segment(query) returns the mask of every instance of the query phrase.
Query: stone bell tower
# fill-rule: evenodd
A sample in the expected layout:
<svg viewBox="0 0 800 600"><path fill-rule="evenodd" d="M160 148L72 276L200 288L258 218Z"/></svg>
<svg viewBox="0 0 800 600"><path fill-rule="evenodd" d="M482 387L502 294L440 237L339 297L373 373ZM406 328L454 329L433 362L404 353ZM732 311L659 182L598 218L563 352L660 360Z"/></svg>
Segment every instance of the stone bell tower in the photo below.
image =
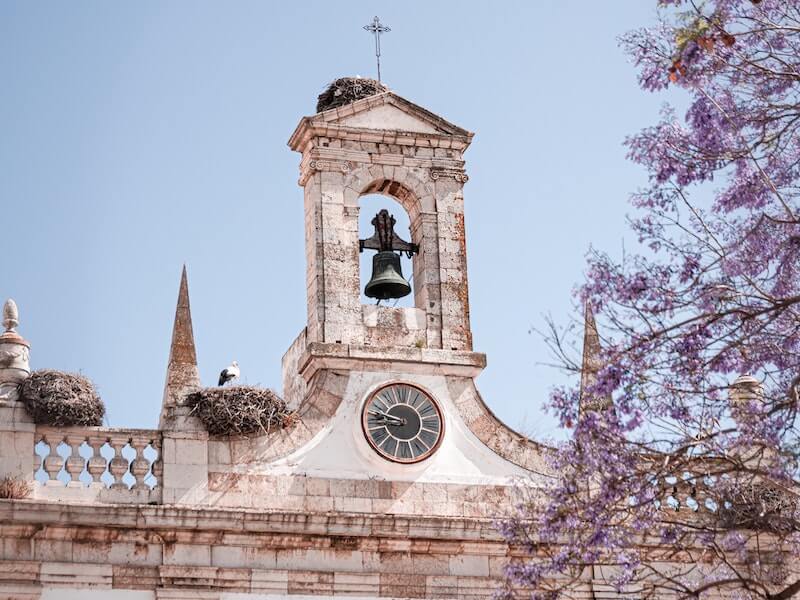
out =
<svg viewBox="0 0 800 600"><path fill-rule="evenodd" d="M462 156L474 135L389 91L302 119L289 142L291 149L302 153L299 184L304 188L307 262L308 318L308 342L393 346L414 346L433 349L471 350L464 231L463 185L467 180ZM412 242L420 247L413 259L414 308L360 305L358 217L360 197L369 194L382 194L397 200L409 215Z"/></svg>
<svg viewBox="0 0 800 600"><path fill-rule="evenodd" d="M301 119L288 144L302 154L299 183L304 189L307 268L307 327L284 358L286 393L292 397L292 357L311 344L340 346L327 352L343 353L347 347L357 347L368 354L377 349L416 354L421 361L441 362L447 353L470 355L473 363L466 264L463 188L467 178L463 156L471 141L473 134L389 91ZM369 194L381 194L396 200L409 215L411 243L419 248L413 257L414 307L361 305L359 269L359 198Z"/></svg>
<svg viewBox="0 0 800 600"><path fill-rule="evenodd" d="M362 477L411 478L436 471L440 477L462 479L465 470L506 472L496 459L516 454L508 461L519 466L538 461L538 453L494 418L481 400L474 381L486 365L486 355L472 351L467 278L463 188L468 179L463 156L474 135L388 90L302 118L288 144L301 155L299 184L304 190L307 279L307 324L283 357L283 395L290 407L296 407L309 435L316 431L326 436L328 449L317 456L303 455L308 465L335 460L335 469ZM414 306L408 307L361 303L359 250L386 252L387 248L412 254ZM410 238L393 230L391 215L381 211L373 221L375 236L359 240L359 199L372 193L396 200L409 216ZM393 284L405 294L405 282L397 277ZM322 99L343 80L336 81Z"/></svg>

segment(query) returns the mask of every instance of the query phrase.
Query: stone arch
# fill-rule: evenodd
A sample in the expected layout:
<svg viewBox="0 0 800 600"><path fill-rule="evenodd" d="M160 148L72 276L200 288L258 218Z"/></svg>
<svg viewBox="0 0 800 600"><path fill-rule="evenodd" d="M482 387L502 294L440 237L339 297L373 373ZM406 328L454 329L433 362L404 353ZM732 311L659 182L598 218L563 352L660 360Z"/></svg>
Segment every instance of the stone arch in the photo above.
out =
<svg viewBox="0 0 800 600"><path fill-rule="evenodd" d="M367 194L381 194L391 197L401 204L408 214L412 223L417 222L423 213L434 213L436 209L436 204L432 182L425 181L416 173L406 167L394 167L374 165L370 167L365 166L358 168L349 173L344 182L345 188L344 202L346 206L357 206L360 197Z"/></svg>
<svg viewBox="0 0 800 600"><path fill-rule="evenodd" d="M437 205L434 184L429 178L427 170L404 167L395 167L383 165L364 165L349 172L344 179L344 206L356 219L360 208L359 201L362 196L373 194L384 195L398 202L408 215L410 227L411 241L419 245L421 252L412 258L414 307L420 311L424 322L424 342L428 348L442 348L441 325L442 321L441 304L439 245L439 227L436 209Z"/></svg>

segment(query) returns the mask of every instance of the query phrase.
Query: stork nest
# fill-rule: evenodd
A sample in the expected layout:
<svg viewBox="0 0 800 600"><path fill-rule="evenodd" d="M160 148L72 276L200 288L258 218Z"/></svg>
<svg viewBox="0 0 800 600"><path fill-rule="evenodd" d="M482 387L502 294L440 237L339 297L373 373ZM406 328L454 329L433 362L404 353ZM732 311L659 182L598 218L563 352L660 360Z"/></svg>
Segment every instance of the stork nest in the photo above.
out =
<svg viewBox="0 0 800 600"><path fill-rule="evenodd" d="M352 77L345 77L337 79L330 84L323 93L318 96L318 101L316 109L318 113L352 103L358 100L389 91L388 87L382 83L376 80L368 78Z"/></svg>
<svg viewBox="0 0 800 600"><path fill-rule="evenodd" d="M248 386L232 386L204 388L187 396L187 404L192 410L191 412L201 420L211 435L228 435L262 433L266 434L275 429L287 428L297 421L296 413L288 409L284 400L271 390Z"/></svg>
<svg viewBox="0 0 800 600"><path fill-rule="evenodd" d="M31 484L23 479L6 476L0 482L0 499L20 499L27 498L30 494L32 490Z"/></svg>
<svg viewBox="0 0 800 600"><path fill-rule="evenodd" d="M748 485L735 485L727 492L725 501L721 503L719 515L722 526L727 528L746 529L779 533L787 533L796 527L796 499L781 489L763 484L756 483Z"/></svg>
<svg viewBox="0 0 800 600"><path fill-rule="evenodd" d="M36 424L60 427L81 426L97 426L102 425L105 409L104 403L99 397L92 381L81 375L54 370L37 370L22 382L19 388L20 399L24 404Z"/></svg>

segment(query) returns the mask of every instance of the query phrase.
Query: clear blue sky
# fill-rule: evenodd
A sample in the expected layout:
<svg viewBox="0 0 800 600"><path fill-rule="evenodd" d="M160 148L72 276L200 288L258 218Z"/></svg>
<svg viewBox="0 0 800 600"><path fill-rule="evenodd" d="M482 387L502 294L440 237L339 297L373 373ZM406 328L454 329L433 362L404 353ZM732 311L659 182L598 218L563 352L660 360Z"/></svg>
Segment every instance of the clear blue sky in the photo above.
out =
<svg viewBox="0 0 800 600"><path fill-rule="evenodd" d="M638 91L634 71L615 40L625 30L654 21L653 0L500 2L274 2L102 1L36 2L6 0L0 4L0 199L2 210L0 295L18 300L22 333L32 344L32 367L80 371L94 379L107 405L111 426L152 427L157 423L181 265L187 262L195 332L202 379L211 385L227 362L238 358L246 382L280 388L280 357L305 323L303 201L297 182L299 157L285 145L300 117L313 113L317 94L336 76L374 76L373 39L361 28L376 14L393 29L383 40L383 79L394 91L477 134L466 156L470 179L465 188L469 274L475 349L488 354L488 367L478 382L486 402L509 425L543 437L552 433L551 422L540 410L549 389L562 375L539 363L549 360L547 349L530 327L541 327L546 312L565 323L573 313L572 287L581 279L589 245L619 252L626 229L627 196L644 181L644 172L624 159L623 137L654 121L663 98Z"/></svg>

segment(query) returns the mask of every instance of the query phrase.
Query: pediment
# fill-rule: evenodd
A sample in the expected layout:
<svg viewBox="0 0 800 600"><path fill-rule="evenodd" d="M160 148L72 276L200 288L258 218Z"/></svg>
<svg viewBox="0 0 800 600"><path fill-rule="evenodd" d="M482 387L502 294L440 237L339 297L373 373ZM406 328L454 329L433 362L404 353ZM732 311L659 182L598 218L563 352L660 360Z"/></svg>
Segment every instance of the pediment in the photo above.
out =
<svg viewBox="0 0 800 600"><path fill-rule="evenodd" d="M341 125L371 129L410 131L424 133L443 133L429 123L428 123L390 104L385 104L344 118L338 121Z"/></svg>
<svg viewBox="0 0 800 600"><path fill-rule="evenodd" d="M348 105L319 113L310 119L314 122L334 123L341 126L386 131L404 131L427 134L463 136L471 137L472 133L451 123L439 116L391 92L388 92L363 99Z"/></svg>

